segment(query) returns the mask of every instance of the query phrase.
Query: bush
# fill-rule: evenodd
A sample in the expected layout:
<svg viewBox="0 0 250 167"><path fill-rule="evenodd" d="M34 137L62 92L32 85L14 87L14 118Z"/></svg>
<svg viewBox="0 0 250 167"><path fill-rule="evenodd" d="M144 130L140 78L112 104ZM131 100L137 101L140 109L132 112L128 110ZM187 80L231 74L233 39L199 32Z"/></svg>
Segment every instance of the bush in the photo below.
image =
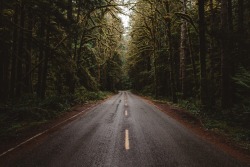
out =
<svg viewBox="0 0 250 167"><path fill-rule="evenodd" d="M39 103L38 107L51 110L58 111L63 111L69 109L69 107L70 107L72 103L72 98L73 100L72 96L68 95L70 96L60 96L62 97L55 96L51 96L47 98Z"/></svg>
<svg viewBox="0 0 250 167"><path fill-rule="evenodd" d="M43 100L39 99L32 95L28 95L24 96L17 102L2 104L0 106L0 137L4 137L3 138L11 136L15 136L19 134L24 130L30 128L35 127L55 118L60 115L74 105L74 104L85 103L89 101L104 99L108 94L108 92L95 92L87 91L84 87L80 87L82 88L77 89L75 95L70 95L58 96L52 95Z"/></svg>
<svg viewBox="0 0 250 167"><path fill-rule="evenodd" d="M199 117L203 116L202 115L200 108L198 103L197 105L198 102L197 102L192 99L187 99L189 100L179 100L179 104L178 104L180 107L185 109L190 113L195 116Z"/></svg>
<svg viewBox="0 0 250 167"><path fill-rule="evenodd" d="M107 92L103 92L99 91L100 92L94 92L86 90L86 88L82 87L81 87L77 89L75 95L74 94L75 98L75 102L78 103L82 104L87 102L90 101L99 100L104 99L107 95L108 93Z"/></svg>

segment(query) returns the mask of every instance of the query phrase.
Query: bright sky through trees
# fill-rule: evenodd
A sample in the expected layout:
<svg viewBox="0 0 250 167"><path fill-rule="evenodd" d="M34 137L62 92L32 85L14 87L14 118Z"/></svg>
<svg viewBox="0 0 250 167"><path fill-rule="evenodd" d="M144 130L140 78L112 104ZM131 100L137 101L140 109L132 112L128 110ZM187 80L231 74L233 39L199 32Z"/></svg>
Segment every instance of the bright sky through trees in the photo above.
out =
<svg viewBox="0 0 250 167"><path fill-rule="evenodd" d="M124 14L119 14L119 17L122 19L123 25L126 30L126 32L127 32L129 25L130 17L129 16L131 12L131 9L130 11L128 6L121 6L122 10L123 10ZM131 2L129 0L125 0L121 3L126 3Z"/></svg>

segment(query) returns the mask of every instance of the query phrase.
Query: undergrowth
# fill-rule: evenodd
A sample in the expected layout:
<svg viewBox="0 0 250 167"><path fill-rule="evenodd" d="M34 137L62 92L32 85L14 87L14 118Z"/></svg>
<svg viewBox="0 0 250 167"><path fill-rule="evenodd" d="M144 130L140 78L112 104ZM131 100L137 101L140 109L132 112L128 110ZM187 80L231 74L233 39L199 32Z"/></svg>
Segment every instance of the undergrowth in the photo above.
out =
<svg viewBox="0 0 250 167"><path fill-rule="evenodd" d="M203 124L202 125L204 128L217 134L222 135L226 137L244 149L250 151L250 133L249 124L248 120L249 120L247 109L245 107L245 111L238 105L236 105L233 109L224 111L218 109L214 111L203 112L200 110L200 106L199 102L193 101L192 99L188 99L190 100L181 101L180 100L178 104L175 104L176 106L184 109L191 114L197 118L200 119Z"/></svg>
<svg viewBox="0 0 250 167"><path fill-rule="evenodd" d="M92 92L88 91L84 88L79 88L74 95L70 95L58 96L53 95L49 96L44 99L39 99L33 96L24 96L18 101L14 101L3 104L0 104L0 139L6 139L10 137L14 137L20 135L24 131L31 128L36 128L38 126L56 118L62 114L70 110L71 107L77 104L81 104L88 103L92 101L99 100L106 98L110 93L108 92Z"/></svg>

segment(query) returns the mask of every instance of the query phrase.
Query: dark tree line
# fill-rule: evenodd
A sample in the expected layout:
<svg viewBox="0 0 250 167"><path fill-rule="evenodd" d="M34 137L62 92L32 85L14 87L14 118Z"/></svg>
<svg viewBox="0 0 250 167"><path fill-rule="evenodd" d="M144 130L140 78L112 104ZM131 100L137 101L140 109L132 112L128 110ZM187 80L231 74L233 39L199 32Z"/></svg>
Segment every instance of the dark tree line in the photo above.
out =
<svg viewBox="0 0 250 167"><path fill-rule="evenodd" d="M198 104L203 111L213 113L221 109L233 111L238 110L236 114L243 119L249 118L250 106L249 100L250 86L250 59L249 55L250 51L250 24L249 20L250 16L250 2L245 0L209 0L205 1L201 0L184 0L180 1L158 0L138 0L136 5L131 6L134 15L132 19L129 41L128 62L128 72L134 90L153 95L157 98L162 97L167 97L175 102L180 101L187 101Z"/></svg>
<svg viewBox="0 0 250 167"><path fill-rule="evenodd" d="M121 10L113 0L54 0L0 0L0 7L0 98L2 103L11 100L17 100L23 96L30 95L34 95L42 99L50 95L55 95L74 94L78 88L84 88L90 91L107 90L112 91L118 89L118 85L121 80L121 65L122 57L121 53L123 28L118 13Z"/></svg>

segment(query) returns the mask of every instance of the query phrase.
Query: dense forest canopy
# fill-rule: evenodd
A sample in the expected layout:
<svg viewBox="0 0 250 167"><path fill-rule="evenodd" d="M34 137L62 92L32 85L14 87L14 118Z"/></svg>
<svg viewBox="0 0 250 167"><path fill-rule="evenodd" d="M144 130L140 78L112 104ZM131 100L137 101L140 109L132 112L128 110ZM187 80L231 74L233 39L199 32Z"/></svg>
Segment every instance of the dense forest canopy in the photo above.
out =
<svg viewBox="0 0 250 167"><path fill-rule="evenodd" d="M122 72L121 68L122 58L121 52L123 48L122 40L123 28L121 21L117 14L122 11L115 0L31 0L13 0L7 1L1 0L0 31L1 36L0 41L1 48L0 81L0 101L17 100L23 96L30 95L34 95L41 99L51 95L73 94L79 89L85 89L89 91L107 90L112 91L119 89L118 84L121 80L120 76Z"/></svg>
<svg viewBox="0 0 250 167"><path fill-rule="evenodd" d="M108 0L27 0L0 0L0 12L0 96L1 104L15 103L28 96L43 99L52 96L67 96L71 98L88 92L109 91L115 91L121 89L130 89L159 98L165 97L174 102L186 102L196 104L203 113L220 113L224 111L227 116L238 120L243 124L248 124L250 113L250 31L250 1L244 0L139 0L128 1ZM129 29L125 31L119 14L124 13L121 7L127 7L130 11L131 19Z"/></svg>

